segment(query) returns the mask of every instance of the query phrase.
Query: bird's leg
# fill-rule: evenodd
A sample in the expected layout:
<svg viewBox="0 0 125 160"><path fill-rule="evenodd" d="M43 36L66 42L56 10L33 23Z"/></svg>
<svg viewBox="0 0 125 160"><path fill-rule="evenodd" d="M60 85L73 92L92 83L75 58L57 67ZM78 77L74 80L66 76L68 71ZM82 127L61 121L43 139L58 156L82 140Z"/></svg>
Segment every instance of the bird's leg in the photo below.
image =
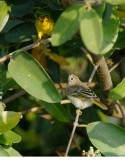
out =
<svg viewBox="0 0 125 160"><path fill-rule="evenodd" d="M75 121L74 124L75 125L78 127L87 127L87 125L85 124L78 124L77 122L77 125ZM80 110L83 108L80 108L76 110L76 114L82 115L82 111Z"/></svg>
<svg viewBox="0 0 125 160"><path fill-rule="evenodd" d="M78 119L79 117L82 113L82 110L81 112L80 108L76 110L76 115L78 118L75 120L74 125L75 126L77 127L78 125Z"/></svg>

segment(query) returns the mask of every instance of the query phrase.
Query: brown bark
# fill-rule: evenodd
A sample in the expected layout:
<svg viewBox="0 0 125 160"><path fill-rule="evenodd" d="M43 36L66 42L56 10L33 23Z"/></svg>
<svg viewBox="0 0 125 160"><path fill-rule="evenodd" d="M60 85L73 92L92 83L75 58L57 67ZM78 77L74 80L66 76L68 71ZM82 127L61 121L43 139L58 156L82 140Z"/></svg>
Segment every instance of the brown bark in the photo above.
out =
<svg viewBox="0 0 125 160"><path fill-rule="evenodd" d="M115 102L115 101L112 100L108 98L110 93L113 88L113 86L109 70L103 55L97 55L91 54L93 61L94 64L97 65L98 65L97 71L99 76L101 87L103 98L102 100L104 104L106 104L108 108L108 111L105 111L105 115L106 114L110 116L121 118L122 118L122 115L120 110L118 106ZM125 113L125 110L123 106L122 108Z"/></svg>

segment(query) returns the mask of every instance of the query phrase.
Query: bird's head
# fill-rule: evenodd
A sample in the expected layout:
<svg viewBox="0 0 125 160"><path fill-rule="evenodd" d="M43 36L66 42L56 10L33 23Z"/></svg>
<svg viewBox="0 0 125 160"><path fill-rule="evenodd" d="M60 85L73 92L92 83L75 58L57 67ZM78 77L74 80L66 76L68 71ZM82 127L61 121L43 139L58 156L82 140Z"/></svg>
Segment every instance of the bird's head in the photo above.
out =
<svg viewBox="0 0 125 160"><path fill-rule="evenodd" d="M73 74L70 74L68 78L68 85L76 85L81 84L81 82L78 77Z"/></svg>

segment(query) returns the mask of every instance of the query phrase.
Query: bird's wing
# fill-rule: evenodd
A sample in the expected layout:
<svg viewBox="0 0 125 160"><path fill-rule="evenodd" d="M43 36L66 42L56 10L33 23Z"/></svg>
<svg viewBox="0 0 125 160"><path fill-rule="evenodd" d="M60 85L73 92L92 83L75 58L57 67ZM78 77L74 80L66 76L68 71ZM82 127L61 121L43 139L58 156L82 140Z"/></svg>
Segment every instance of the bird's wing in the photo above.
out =
<svg viewBox="0 0 125 160"><path fill-rule="evenodd" d="M76 86L71 86L67 88L67 94L76 98L78 98L84 100L88 100L92 101L96 99L98 99L99 101L99 99L95 93L93 91L86 87L86 88L82 86L78 86L74 85Z"/></svg>
<svg viewBox="0 0 125 160"><path fill-rule="evenodd" d="M107 110L107 108L104 104L100 102L100 100L94 92L87 87L79 86L74 85L76 86L71 86L67 88L67 95L69 95L76 98L80 99L84 101L89 101L95 104L101 108L105 110Z"/></svg>

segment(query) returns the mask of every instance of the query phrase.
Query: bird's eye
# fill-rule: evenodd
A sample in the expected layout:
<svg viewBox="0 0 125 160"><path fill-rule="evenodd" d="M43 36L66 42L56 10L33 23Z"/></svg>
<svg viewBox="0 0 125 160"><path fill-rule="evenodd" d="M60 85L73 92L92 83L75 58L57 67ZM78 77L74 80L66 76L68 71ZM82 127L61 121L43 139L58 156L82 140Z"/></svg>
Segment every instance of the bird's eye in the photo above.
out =
<svg viewBox="0 0 125 160"><path fill-rule="evenodd" d="M73 78L70 79L73 80Z"/></svg>

